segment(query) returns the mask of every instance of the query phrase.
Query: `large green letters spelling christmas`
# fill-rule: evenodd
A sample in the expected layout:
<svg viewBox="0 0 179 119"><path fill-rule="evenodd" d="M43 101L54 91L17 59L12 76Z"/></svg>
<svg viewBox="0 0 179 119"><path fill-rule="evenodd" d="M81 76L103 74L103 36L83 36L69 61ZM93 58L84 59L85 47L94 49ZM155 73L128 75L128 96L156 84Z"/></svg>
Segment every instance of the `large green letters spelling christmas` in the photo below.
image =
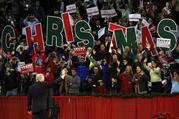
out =
<svg viewBox="0 0 179 119"><path fill-rule="evenodd" d="M60 17L52 16L48 16L47 19L46 43L46 46L51 46L55 45L56 47L60 47L62 44L64 38L63 34L66 34L65 35L66 42L69 43L75 42L73 34L74 32L77 37L78 41L78 46L93 47L94 43L94 38L91 32L91 28L87 22L83 20L77 22L75 25L74 29L72 29L72 26L70 21L70 17L68 13L63 13L62 16L62 20ZM136 40L136 32L134 27L125 27L111 23L109 25L109 31L113 31L114 41L117 47L122 49L126 46L127 46L131 47L132 45ZM171 48L169 49L173 50L176 46L177 39L176 38L173 32L177 32L177 26L175 22L173 20L169 19L164 19L159 22L157 29L157 32L160 38L164 38L171 39ZM4 27L4 28L1 35L2 43L2 47L5 53L11 52L15 49L15 44L10 42L11 40L16 38L15 32L13 27L9 25L8 25ZM36 31L35 35L30 34L31 29L29 26L25 28L26 32L26 37L28 41L29 46L31 42L31 37L34 37L34 41L39 47L41 51L45 50L44 40L43 38L41 25L40 23L35 25L35 31ZM142 31L142 42L144 47L146 48L146 43L149 43L151 46L151 48L154 52L154 43L152 39L151 35L147 27L143 27L141 31ZM161 48L166 51L170 48ZM64 33L63 32L64 29Z"/></svg>

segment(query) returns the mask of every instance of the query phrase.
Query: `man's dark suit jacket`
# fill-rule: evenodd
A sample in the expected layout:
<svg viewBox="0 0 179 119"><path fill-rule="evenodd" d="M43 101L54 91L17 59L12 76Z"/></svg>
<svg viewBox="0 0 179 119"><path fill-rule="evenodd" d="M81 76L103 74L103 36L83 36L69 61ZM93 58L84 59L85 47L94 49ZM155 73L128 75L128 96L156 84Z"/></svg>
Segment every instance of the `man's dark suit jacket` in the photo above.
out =
<svg viewBox="0 0 179 119"><path fill-rule="evenodd" d="M48 83L49 82L37 82L31 86L29 87L28 94L28 102L27 107L28 105L28 111L32 111L31 110L32 99L33 99L32 112L33 113L40 112L44 110L47 110L52 107L52 102L50 94L50 88L57 84L59 82L59 78L58 80L56 80L52 82Z"/></svg>

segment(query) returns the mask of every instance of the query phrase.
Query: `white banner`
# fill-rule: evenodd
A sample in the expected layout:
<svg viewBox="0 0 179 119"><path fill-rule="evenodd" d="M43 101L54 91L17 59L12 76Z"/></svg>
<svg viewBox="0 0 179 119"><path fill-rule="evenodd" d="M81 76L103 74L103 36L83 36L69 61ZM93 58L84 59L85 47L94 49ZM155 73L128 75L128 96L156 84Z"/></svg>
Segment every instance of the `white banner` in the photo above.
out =
<svg viewBox="0 0 179 119"><path fill-rule="evenodd" d="M157 47L168 48L170 48L171 39L159 38L157 38Z"/></svg>
<svg viewBox="0 0 179 119"><path fill-rule="evenodd" d="M66 11L70 13L75 13L76 11L76 5L75 4L71 4L66 6Z"/></svg>
<svg viewBox="0 0 179 119"><path fill-rule="evenodd" d="M101 17L104 18L111 18L117 16L117 14L115 10L116 9L111 9L109 10L101 10Z"/></svg>
<svg viewBox="0 0 179 119"><path fill-rule="evenodd" d="M92 16L100 14L99 13L98 7L91 7L93 8L88 8L87 11L88 16Z"/></svg>
<svg viewBox="0 0 179 119"><path fill-rule="evenodd" d="M129 14L129 21L139 21L140 18L141 20L141 14Z"/></svg>
<svg viewBox="0 0 179 119"><path fill-rule="evenodd" d="M102 28L98 31L98 39L102 37L100 36L103 36L105 33L105 28L106 27Z"/></svg>

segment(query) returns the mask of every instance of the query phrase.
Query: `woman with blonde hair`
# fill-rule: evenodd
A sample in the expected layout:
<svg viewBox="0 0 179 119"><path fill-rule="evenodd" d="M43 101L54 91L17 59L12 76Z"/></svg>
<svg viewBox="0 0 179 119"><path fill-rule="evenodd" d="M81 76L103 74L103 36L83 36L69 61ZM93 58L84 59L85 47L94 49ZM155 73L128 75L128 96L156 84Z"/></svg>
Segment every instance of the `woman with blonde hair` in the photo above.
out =
<svg viewBox="0 0 179 119"><path fill-rule="evenodd" d="M125 71L118 76L118 79L121 79L121 88L120 92L123 93L132 93L133 92L133 88L131 83L133 78L133 74L132 67L129 65L127 65Z"/></svg>

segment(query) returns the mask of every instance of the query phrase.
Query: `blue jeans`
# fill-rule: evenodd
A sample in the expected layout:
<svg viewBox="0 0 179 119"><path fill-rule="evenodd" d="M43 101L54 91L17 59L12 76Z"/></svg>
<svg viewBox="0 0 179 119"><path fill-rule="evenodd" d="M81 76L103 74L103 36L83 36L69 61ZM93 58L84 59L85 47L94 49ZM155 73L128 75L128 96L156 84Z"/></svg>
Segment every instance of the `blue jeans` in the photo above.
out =
<svg viewBox="0 0 179 119"><path fill-rule="evenodd" d="M16 96L17 94L17 88L7 91L6 96Z"/></svg>

